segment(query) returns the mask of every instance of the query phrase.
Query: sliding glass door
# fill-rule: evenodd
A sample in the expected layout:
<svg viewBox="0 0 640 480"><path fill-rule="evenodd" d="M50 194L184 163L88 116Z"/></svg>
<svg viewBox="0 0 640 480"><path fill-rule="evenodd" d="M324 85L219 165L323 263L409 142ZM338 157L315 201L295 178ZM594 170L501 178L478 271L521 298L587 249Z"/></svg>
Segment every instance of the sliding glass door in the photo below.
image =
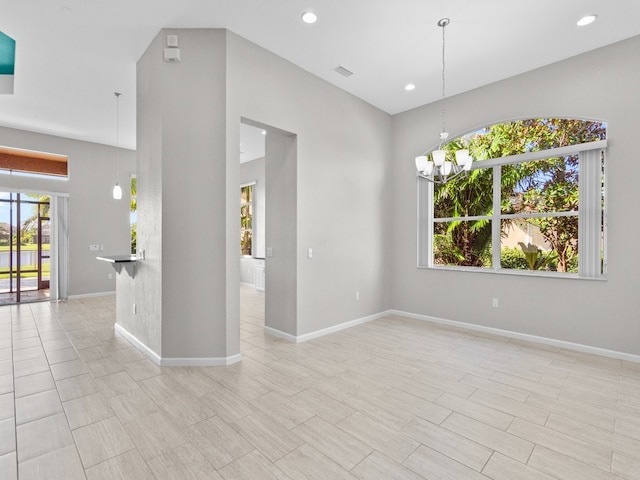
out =
<svg viewBox="0 0 640 480"><path fill-rule="evenodd" d="M0 192L0 304L19 303L49 299L50 273L50 249L51 239L49 210L50 212L50 199L47 195Z"/></svg>

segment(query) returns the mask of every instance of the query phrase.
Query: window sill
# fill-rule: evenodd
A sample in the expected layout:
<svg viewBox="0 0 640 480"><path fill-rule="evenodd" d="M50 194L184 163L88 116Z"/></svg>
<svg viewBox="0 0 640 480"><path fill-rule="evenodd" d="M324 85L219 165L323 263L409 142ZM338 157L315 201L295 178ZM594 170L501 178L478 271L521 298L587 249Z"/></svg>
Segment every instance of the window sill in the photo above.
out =
<svg viewBox="0 0 640 480"><path fill-rule="evenodd" d="M477 267L464 267L442 266L435 266L431 267L418 265L417 269L427 270L451 271L473 273L481 273L502 275L546 278L559 279L584 280L589 281L607 281L607 276L595 277L581 277L575 273L567 273L544 271L516 270L514 269L492 269Z"/></svg>

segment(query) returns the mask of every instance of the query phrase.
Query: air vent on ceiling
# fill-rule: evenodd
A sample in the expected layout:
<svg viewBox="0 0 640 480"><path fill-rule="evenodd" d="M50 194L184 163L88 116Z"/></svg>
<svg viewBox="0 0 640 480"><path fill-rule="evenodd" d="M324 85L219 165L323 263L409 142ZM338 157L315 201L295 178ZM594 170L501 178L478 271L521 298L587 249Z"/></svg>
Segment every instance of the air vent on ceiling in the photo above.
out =
<svg viewBox="0 0 640 480"><path fill-rule="evenodd" d="M345 77L349 77L349 76L353 75L353 72L349 70L342 66L339 66L334 69L334 70Z"/></svg>

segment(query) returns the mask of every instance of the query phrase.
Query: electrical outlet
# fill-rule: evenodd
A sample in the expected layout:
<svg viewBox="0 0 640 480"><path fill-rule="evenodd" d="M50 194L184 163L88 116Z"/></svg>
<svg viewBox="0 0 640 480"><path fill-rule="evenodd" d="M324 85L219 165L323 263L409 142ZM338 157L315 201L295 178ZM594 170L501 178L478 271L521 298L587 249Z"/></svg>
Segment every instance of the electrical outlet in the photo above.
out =
<svg viewBox="0 0 640 480"><path fill-rule="evenodd" d="M499 308L499 299L497 298L493 298L492 301L492 307L495 308Z"/></svg>
<svg viewBox="0 0 640 480"><path fill-rule="evenodd" d="M360 300L360 293L361 292L357 291L355 293L355 300L358 301Z"/></svg>

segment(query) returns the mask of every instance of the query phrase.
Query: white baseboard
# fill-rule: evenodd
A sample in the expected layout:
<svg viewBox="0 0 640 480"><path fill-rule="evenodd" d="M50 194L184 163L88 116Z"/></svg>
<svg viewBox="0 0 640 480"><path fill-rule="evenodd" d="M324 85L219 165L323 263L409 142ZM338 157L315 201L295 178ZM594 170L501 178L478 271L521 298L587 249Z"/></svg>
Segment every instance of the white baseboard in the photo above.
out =
<svg viewBox="0 0 640 480"><path fill-rule="evenodd" d="M574 351L627 361L634 363L640 363L640 355L631 354L587 345L500 329L424 315L397 310L390 310L342 323L338 325L299 336L292 335L266 326L264 328L265 332L273 336L295 343L300 343L363 324L382 318L388 315L396 315L437 324L445 325L468 330L481 332L503 337L510 338L562 348ZM239 354L227 357L189 358L162 358L119 325L115 324L116 332L125 338L158 365L163 366L227 366L241 361L243 357Z"/></svg>
<svg viewBox="0 0 640 480"><path fill-rule="evenodd" d="M243 357L239 354L228 357L196 357L178 358L162 357L152 350L121 326L116 323L115 328L116 333L122 336L158 366L174 366L178 367L185 366L227 366L241 361Z"/></svg>
<svg viewBox="0 0 640 480"><path fill-rule="evenodd" d="M386 311L346 322L330 327L299 336L295 336L266 326L264 328L265 332L273 336L295 343L300 343L327 335L375 320L379 319L389 314L391 311Z"/></svg>
<svg viewBox="0 0 640 480"><path fill-rule="evenodd" d="M237 354L229 357L216 357L190 358L192 357L184 358L162 358L160 365L163 366L182 367L203 366L228 366L239 362L243 359L241 354Z"/></svg>
<svg viewBox="0 0 640 480"><path fill-rule="evenodd" d="M386 313L429 322L475 331L491 334L503 337L510 338L542 344L584 353L592 354L636 363L640 363L640 355L631 354L597 347L544 337L505 330L457 321L448 320L440 318L395 310L392 310Z"/></svg>
<svg viewBox="0 0 640 480"><path fill-rule="evenodd" d="M275 337L279 338L295 343L299 343L296 336L292 335L270 327L265 326L264 329L265 333L266 333Z"/></svg>
<svg viewBox="0 0 640 480"><path fill-rule="evenodd" d="M70 300L74 299L91 298L98 297L111 296L115 296L117 292L113 291L110 291L106 292L101 292L85 294L70 295L66 298Z"/></svg>
<svg viewBox="0 0 640 480"><path fill-rule="evenodd" d="M152 350L121 326L117 323L115 323L115 332L123 337L128 341L135 347L144 354L152 361L157 365L161 365L161 357L157 353Z"/></svg>

